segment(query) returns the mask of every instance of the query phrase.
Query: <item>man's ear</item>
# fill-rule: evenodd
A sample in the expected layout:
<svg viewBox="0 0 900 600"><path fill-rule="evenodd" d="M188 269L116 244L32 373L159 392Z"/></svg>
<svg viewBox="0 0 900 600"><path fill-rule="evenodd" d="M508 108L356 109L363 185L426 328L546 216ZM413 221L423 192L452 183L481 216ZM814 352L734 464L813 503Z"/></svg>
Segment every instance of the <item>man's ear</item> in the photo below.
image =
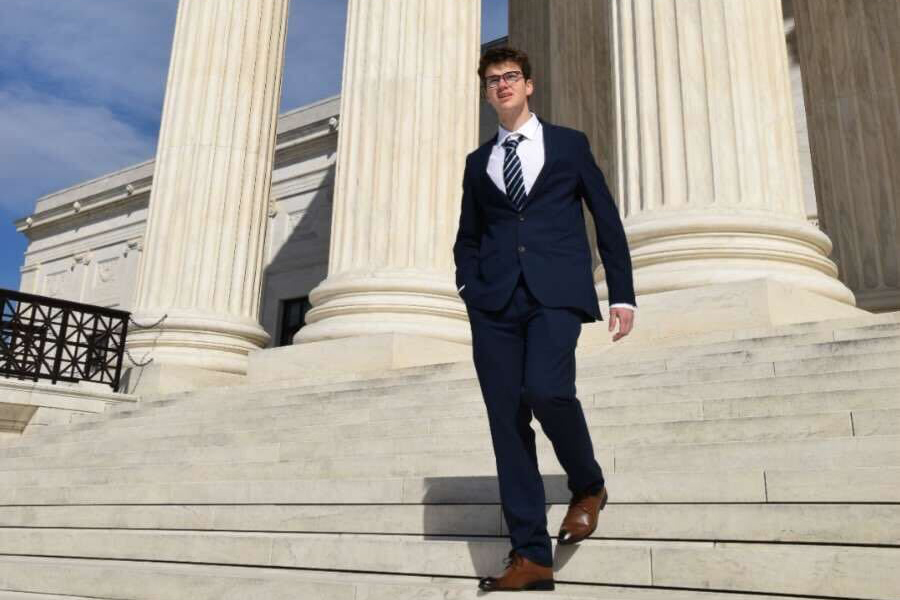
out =
<svg viewBox="0 0 900 600"><path fill-rule="evenodd" d="M526 97L527 97L531 96L534 90L534 84L533 79L527 79L525 83L526 91Z"/></svg>

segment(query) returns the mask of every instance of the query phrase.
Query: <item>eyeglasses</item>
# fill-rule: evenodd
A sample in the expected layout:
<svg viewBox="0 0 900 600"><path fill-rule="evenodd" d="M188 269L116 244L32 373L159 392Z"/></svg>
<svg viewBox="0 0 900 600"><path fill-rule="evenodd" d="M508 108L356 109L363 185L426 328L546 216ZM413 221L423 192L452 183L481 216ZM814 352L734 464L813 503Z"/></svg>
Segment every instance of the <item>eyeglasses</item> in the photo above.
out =
<svg viewBox="0 0 900 600"><path fill-rule="evenodd" d="M501 77L508 84L514 84L521 78L522 74L520 70L512 70L504 73L498 76L490 76L485 78L485 86L492 89L498 87Z"/></svg>

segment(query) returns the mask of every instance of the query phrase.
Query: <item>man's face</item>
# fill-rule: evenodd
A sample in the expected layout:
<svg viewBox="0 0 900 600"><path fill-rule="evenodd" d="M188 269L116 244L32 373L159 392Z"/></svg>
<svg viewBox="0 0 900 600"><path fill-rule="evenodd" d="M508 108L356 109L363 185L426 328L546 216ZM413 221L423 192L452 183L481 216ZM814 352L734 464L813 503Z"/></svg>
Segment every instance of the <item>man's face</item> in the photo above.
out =
<svg viewBox="0 0 900 600"><path fill-rule="evenodd" d="M508 61L489 65L485 71L485 82L489 82L491 77L501 77L496 87L485 87L485 93L488 103L499 113L518 113L527 102L528 98L533 92L533 81L529 79L526 83L518 63ZM519 77L515 83L508 83L502 75L508 72L516 71Z"/></svg>

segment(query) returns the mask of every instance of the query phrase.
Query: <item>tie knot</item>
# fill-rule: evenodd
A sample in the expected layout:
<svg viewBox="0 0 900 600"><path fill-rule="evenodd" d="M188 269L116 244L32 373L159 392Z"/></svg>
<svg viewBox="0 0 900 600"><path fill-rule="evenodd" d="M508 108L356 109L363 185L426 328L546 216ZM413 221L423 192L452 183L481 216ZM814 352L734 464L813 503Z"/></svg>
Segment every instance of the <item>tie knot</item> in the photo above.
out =
<svg viewBox="0 0 900 600"><path fill-rule="evenodd" d="M520 136L516 134L512 134L503 142L503 146L508 149L515 149L521 140Z"/></svg>

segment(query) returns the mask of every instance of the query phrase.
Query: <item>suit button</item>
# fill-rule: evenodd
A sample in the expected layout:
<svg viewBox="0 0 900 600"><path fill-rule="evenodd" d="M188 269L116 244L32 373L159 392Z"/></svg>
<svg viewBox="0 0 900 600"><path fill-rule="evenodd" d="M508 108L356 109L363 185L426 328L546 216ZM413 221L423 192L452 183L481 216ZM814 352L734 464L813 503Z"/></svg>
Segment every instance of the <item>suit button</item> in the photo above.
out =
<svg viewBox="0 0 900 600"><path fill-rule="evenodd" d="M521 245L518 248L518 250L520 253L525 252L526 249L525 246Z"/></svg>
<svg viewBox="0 0 900 600"><path fill-rule="evenodd" d="M520 214L519 219L520 222L525 220L525 217L521 215Z"/></svg>

